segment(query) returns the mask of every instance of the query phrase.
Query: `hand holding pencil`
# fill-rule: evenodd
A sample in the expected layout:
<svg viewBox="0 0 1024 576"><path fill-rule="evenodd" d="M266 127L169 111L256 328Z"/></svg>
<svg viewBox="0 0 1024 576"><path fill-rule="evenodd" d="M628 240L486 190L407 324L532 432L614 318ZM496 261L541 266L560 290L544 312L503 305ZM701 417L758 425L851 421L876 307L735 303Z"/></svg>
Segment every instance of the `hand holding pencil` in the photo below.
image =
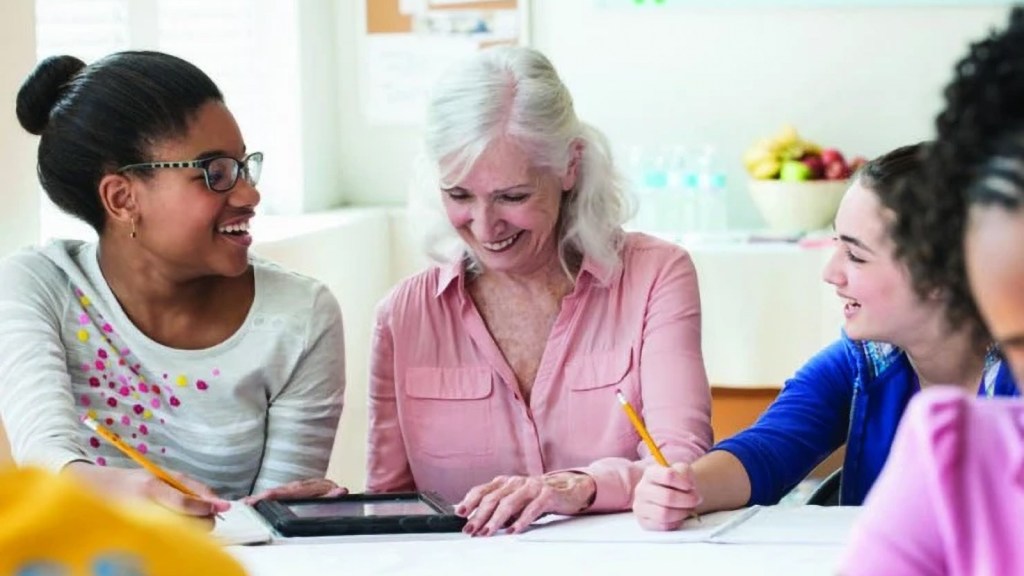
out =
<svg viewBox="0 0 1024 576"><path fill-rule="evenodd" d="M634 494L633 511L644 528L659 530L677 530L687 518L692 517L699 519L696 509L701 500L696 488L689 465L685 464L670 465L639 416L621 392L616 390L617 398L637 432L643 440L652 456L659 465L648 467Z"/></svg>
<svg viewBox="0 0 1024 576"><path fill-rule="evenodd" d="M176 512L189 516L210 517L227 510L231 504L219 498L207 486L181 475L173 475L157 465L126 443L121 438L89 416L84 416L81 421L100 436L142 467L143 471L89 466L90 470L75 469L79 475L90 477L96 483L105 484L111 482L110 476L115 475L122 481L115 480L110 488L121 494L144 496Z"/></svg>

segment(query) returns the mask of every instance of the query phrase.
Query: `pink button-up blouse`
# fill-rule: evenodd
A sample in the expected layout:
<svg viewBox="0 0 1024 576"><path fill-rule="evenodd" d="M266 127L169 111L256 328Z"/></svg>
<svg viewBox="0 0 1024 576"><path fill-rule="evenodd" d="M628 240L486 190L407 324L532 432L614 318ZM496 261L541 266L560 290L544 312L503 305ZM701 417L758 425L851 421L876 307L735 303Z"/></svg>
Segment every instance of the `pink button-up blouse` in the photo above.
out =
<svg viewBox="0 0 1024 576"><path fill-rule="evenodd" d="M626 234L620 264L607 270L585 257L572 293L565 297L546 344L528 404L520 393L515 375L492 337L466 289L467 277L462 264L432 268L401 283L379 306L373 340L371 372L368 491L430 490L458 503L469 489L500 475L536 475L573 468L593 476L597 489L592 511L626 510L631 506L634 487L652 459L615 398L620 389L645 420L650 432L669 462L691 462L707 451L711 442L710 393L701 353L701 313L696 272L688 253L678 246L641 234Z"/></svg>

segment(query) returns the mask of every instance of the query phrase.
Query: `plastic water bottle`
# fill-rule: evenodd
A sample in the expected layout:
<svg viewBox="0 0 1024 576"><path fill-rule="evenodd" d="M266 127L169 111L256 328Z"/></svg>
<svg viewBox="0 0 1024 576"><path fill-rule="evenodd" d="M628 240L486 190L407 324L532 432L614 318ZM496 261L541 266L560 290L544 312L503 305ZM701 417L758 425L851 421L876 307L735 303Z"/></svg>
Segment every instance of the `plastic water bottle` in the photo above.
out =
<svg viewBox="0 0 1024 576"><path fill-rule="evenodd" d="M668 166L667 177L667 192L664 204L661 209L664 221L664 235L668 240L676 241L682 238L694 226L695 210L693 189L688 184L689 167L686 148L676 145L672 150Z"/></svg>
<svg viewBox="0 0 1024 576"><path fill-rule="evenodd" d="M666 207L670 201L669 174L667 158L663 152L659 151L650 156L643 172L643 180L642 187L645 191L646 200L648 204L646 211L648 223L644 230L663 237L671 228L671 215L666 212Z"/></svg>
<svg viewBox="0 0 1024 576"><path fill-rule="evenodd" d="M655 234L663 233L665 225L665 218L662 212L666 200L669 178L664 154L659 149L645 149L640 146L633 146L630 151L629 160L629 175L637 203L634 219L629 224L629 229Z"/></svg>
<svg viewBox="0 0 1024 576"><path fill-rule="evenodd" d="M648 196L648 191L644 184L645 158L642 146L630 146L627 173L629 183L636 201L635 211L632 220L627 224L627 228L634 230L645 230L650 224L651 201Z"/></svg>
<svg viewBox="0 0 1024 576"><path fill-rule="evenodd" d="M707 145L702 150L696 161L696 171L694 175L695 192L697 209L697 227L700 232L713 233L725 231L727 227L726 200L725 196L726 188L726 178L724 173L717 164L714 146Z"/></svg>
<svg viewBox="0 0 1024 576"><path fill-rule="evenodd" d="M681 193L682 208L680 222L680 229L684 237L697 234L701 231L700 208L698 201L699 185L699 175L693 163L687 165L682 174Z"/></svg>

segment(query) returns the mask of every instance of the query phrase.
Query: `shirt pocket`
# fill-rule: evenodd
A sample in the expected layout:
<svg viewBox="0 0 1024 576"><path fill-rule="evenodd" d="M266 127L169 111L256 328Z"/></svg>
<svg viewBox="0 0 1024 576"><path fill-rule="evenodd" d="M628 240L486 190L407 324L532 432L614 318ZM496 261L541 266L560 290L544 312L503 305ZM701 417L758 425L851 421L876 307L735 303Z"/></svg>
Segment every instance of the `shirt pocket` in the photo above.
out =
<svg viewBox="0 0 1024 576"><path fill-rule="evenodd" d="M616 390L620 390L636 409L640 409L636 401L638 393L637 379L633 373L634 363L633 353L631 347L622 347L608 351L578 356L566 364L565 372L566 385L568 389L569 437L580 439L581 445L593 451L593 458L608 456L627 456L636 458L636 446L639 436L633 428L616 396Z"/></svg>
<svg viewBox="0 0 1024 576"><path fill-rule="evenodd" d="M416 367L408 369L405 384L406 403L404 408L403 429L411 457L419 453L437 457L489 455L493 453L493 434L491 430L493 395L493 372L487 367L458 367L452 368Z"/></svg>

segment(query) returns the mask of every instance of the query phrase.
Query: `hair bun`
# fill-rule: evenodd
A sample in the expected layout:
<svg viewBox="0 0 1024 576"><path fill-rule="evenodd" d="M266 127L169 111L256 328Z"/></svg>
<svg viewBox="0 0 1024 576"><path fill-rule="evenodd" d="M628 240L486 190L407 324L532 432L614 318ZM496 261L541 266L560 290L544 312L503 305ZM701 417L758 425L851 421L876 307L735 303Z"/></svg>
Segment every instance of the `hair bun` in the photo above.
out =
<svg viewBox="0 0 1024 576"><path fill-rule="evenodd" d="M39 135L47 126L50 114L71 79L85 67L85 63L76 57L66 55L49 57L40 62L24 81L17 95L16 113L22 127L32 134Z"/></svg>

